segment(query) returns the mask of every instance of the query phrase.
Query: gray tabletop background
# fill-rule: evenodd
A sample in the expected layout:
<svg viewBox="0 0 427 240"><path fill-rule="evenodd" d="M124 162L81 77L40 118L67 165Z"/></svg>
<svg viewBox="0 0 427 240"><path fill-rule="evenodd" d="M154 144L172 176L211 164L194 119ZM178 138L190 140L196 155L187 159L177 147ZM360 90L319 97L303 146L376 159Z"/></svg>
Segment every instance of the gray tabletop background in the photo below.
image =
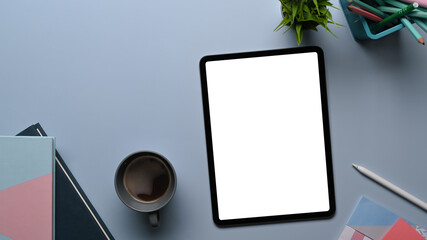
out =
<svg viewBox="0 0 427 240"><path fill-rule="evenodd" d="M377 41L355 42L348 27L330 26L338 38L324 32L305 32L301 46L312 45L320 46L325 53L337 211L332 219L226 228L217 228L212 219L198 63L202 56L214 54L297 47L292 31L286 34L273 31L281 19L278 0L158 1L146 0L38 1L0 1L0 135L14 135L32 124L40 122L48 134L56 137L58 150L109 229L116 239L337 239L359 198L364 195L414 222L427 227L427 213L364 177L352 168L351 163L361 164L427 202L427 48L416 42L406 29ZM113 183L115 170L121 160L130 153L139 150L150 150L160 152L172 162L177 172L178 186L175 197L161 213L162 226L156 230L149 227L146 216L132 211L122 204L116 195ZM347 24L342 11L331 9L334 19L338 23ZM338 8L338 1L332 0Z"/></svg>

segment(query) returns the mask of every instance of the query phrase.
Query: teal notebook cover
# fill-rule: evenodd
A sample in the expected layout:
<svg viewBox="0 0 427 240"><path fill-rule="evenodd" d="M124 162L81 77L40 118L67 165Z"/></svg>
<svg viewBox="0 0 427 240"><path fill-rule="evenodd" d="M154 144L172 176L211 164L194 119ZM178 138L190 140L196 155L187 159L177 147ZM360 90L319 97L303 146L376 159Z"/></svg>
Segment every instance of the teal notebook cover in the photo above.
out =
<svg viewBox="0 0 427 240"><path fill-rule="evenodd" d="M90 201L82 189L58 151L56 151L55 158L56 161L55 166L56 171L55 174L55 236L56 240L114 240L114 238ZM39 123L30 126L18 134L20 136L47 136L47 134Z"/></svg>
<svg viewBox="0 0 427 240"><path fill-rule="evenodd" d="M55 139L52 137L32 137L0 136L0 240L7 239L24 239L45 240L54 239L54 175Z"/></svg>

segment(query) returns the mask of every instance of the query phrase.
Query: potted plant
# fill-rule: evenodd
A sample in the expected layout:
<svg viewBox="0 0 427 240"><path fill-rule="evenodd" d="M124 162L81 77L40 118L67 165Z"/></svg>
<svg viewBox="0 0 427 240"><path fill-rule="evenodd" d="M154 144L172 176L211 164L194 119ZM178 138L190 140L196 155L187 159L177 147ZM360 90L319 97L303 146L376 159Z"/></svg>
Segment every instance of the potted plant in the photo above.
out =
<svg viewBox="0 0 427 240"><path fill-rule="evenodd" d="M332 7L336 9L333 5L329 0L278 0L281 2L282 14L283 18L280 24L276 27L275 31L278 31L284 27L289 26L285 33L293 28L295 31L296 38L298 45L301 43L304 29L310 29L316 31L318 25L322 26L325 30L325 31L329 32L336 37L331 31L328 26L328 24L332 24L336 25L343 26L334 22L332 19L332 14L329 12L328 7Z"/></svg>

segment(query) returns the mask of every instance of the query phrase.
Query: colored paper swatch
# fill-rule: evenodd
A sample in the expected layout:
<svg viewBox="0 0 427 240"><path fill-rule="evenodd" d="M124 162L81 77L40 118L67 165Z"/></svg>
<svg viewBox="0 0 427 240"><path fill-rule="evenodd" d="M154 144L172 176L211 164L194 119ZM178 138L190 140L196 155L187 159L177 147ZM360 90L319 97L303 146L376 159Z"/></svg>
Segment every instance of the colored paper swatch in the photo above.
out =
<svg viewBox="0 0 427 240"><path fill-rule="evenodd" d="M424 238L411 226L403 219L399 218L395 224L393 226L386 234L382 239L383 240L400 240L404 239L413 240L424 240Z"/></svg>
<svg viewBox="0 0 427 240"><path fill-rule="evenodd" d="M345 227L338 240L371 240L370 238L348 226L345 226Z"/></svg>
<svg viewBox="0 0 427 240"><path fill-rule="evenodd" d="M376 203L365 197L362 197L354 210L343 231L339 240L353 240L354 233L347 228L353 229L355 233L356 232L360 232L363 236L373 240L381 240L394 226L401 217L380 205ZM427 231L423 228L407 220L404 220L410 227L422 237L422 239L427 239ZM354 236L354 239L357 239L357 236ZM404 239L409 239L407 238L401 238Z"/></svg>
<svg viewBox="0 0 427 240"><path fill-rule="evenodd" d="M348 219L347 225L356 230L363 233L367 236L373 239L381 239L384 235L393 225L399 217L398 215L370 200L365 197L362 197L349 220Z"/></svg>

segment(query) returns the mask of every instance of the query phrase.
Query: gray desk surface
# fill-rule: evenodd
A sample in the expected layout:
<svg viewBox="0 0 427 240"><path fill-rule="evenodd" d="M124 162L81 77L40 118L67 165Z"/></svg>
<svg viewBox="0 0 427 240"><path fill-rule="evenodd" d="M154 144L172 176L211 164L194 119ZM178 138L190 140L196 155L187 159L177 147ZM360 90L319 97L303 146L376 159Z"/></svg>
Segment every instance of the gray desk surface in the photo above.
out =
<svg viewBox="0 0 427 240"><path fill-rule="evenodd" d="M348 27L331 27L338 39L322 31L305 33L302 45L317 45L324 49L329 100L337 210L333 219L288 223L282 223L221 229L214 225L211 215L209 184L204 132L198 63L202 55L295 47L294 35L272 32L281 19L278 0L234 1L136 1L132 0L114 1L52 1L2 1L0 9L0 135L14 135L33 123L40 122L49 134L57 137L57 148L114 236L121 239L337 239L360 196L365 195L418 224L427 226L427 213L357 173L350 164L354 162L369 168L427 202L427 47L418 44L406 29L381 40L359 43L353 40ZM113 175L118 164L128 153L144 149L158 151L171 160L177 170L178 188L174 198L162 213L162 226L156 230L149 227L145 216L134 212L123 205L117 197L113 185ZM331 10L336 22L346 24L343 12Z"/></svg>

